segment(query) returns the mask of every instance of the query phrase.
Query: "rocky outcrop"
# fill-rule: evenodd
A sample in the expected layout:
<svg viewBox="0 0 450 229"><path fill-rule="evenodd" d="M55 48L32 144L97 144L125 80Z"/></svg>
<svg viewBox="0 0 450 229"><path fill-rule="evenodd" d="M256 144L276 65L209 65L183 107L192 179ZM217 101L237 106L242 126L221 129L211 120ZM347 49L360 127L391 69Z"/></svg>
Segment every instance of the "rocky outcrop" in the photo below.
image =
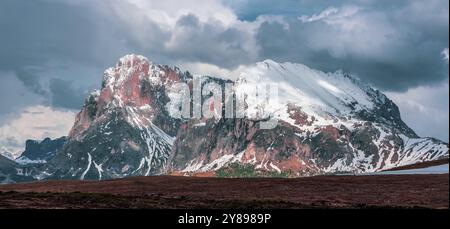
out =
<svg viewBox="0 0 450 229"><path fill-rule="evenodd" d="M45 138L45 139L41 141L31 140L27 140L25 146L25 151L21 154L22 155L15 160L21 164L38 163L45 163L51 159L55 156L58 150L60 150L67 141L67 137L63 137L53 140L49 138Z"/></svg>

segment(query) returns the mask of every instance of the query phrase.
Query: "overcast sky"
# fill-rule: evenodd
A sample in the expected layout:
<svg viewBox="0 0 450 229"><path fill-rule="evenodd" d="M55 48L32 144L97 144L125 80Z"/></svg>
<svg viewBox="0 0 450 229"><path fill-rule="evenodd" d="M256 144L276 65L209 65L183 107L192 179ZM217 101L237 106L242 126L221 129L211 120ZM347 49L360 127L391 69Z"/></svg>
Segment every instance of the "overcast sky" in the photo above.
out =
<svg viewBox="0 0 450 229"><path fill-rule="evenodd" d="M449 12L449 0L353 0L326 1L322 0L238 0L234 1L206 0L32 0L0 0L0 147L21 146L26 138L56 137L66 134L72 124L74 115L81 107L86 94L93 89L99 87L104 69L115 64L118 58L129 53L138 53L146 56L154 62L181 66L196 73L225 74L242 65L268 59L303 63L311 67L326 71L342 70L356 74L363 80L384 92L399 105L404 120L421 136L432 136L448 142L449 110L449 72L448 68ZM42 116L60 118L53 122L36 124L35 120ZM10 129L13 122L17 127Z"/></svg>

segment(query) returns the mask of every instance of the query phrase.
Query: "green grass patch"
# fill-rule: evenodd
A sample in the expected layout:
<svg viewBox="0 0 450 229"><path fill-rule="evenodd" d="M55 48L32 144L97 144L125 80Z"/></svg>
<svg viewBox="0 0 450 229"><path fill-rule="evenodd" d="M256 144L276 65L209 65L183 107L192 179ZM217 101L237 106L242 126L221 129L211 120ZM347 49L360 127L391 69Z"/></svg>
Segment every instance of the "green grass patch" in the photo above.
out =
<svg viewBox="0 0 450 229"><path fill-rule="evenodd" d="M278 177L285 178L290 177L290 173L288 172L284 172L270 171L260 170L256 169L254 165L249 164L245 164L233 163L225 167L218 169L215 173L216 177L227 178L240 178L263 177Z"/></svg>

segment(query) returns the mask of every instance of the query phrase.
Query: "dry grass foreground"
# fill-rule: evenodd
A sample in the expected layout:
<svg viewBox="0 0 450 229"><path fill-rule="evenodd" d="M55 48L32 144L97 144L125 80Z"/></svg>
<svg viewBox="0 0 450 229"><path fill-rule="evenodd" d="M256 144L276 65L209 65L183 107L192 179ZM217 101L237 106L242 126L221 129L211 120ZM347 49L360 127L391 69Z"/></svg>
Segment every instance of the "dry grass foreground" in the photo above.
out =
<svg viewBox="0 0 450 229"><path fill-rule="evenodd" d="M168 176L138 177L105 181L51 181L5 185L0 185L0 208L449 208L449 174L440 175L393 175L361 176L321 176L305 178L286 179L278 178L216 178Z"/></svg>

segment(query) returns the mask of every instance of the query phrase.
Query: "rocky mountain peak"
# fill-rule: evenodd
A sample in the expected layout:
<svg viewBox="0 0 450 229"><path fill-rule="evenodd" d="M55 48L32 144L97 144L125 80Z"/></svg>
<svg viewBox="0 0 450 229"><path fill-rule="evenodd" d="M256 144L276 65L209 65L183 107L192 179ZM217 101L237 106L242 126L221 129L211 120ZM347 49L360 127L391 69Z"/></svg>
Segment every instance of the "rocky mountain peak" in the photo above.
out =
<svg viewBox="0 0 450 229"><path fill-rule="evenodd" d="M189 73L183 73L179 69L153 63L143 56L128 55L121 58L115 66L108 69L104 73L102 87L89 95L77 117L66 144L46 166L44 173L47 178L104 179L142 175L169 174L192 174L205 173L212 175L229 171L221 169L236 163L264 175L310 176L320 174L346 172L373 172L422 161L448 158L448 144L434 139L418 137L401 119L398 107L381 92L342 72L327 73L294 63L279 63L267 60L244 68L236 81L207 77L201 80L201 88L210 83L218 84L223 91L227 83L234 84L234 89L244 93L246 112L267 113L279 120L273 129L259 129L261 120L249 117L209 119L205 118L187 119L175 118L168 110L167 104L175 104L181 96L172 96L171 89L174 83L182 82L187 83L191 90L195 81ZM274 84L278 89L277 100L264 106L251 99L251 95L263 93L261 84ZM211 95L202 95L200 99L207 102ZM169 108L179 109L177 105Z"/></svg>
<svg viewBox="0 0 450 229"><path fill-rule="evenodd" d="M66 143L67 139L66 137L61 137L53 140L49 138L45 138L45 139L41 141L33 140L26 140L26 146L25 150L16 161L21 164L40 163L44 163L53 157L60 148Z"/></svg>
<svg viewBox="0 0 450 229"><path fill-rule="evenodd" d="M104 73L101 89L91 93L86 100L83 108L76 118L75 124L70 132L69 137L75 137L87 130L94 120L99 119L106 114L108 115L114 111L121 110L125 112L136 111L135 113L145 114L149 118L153 117L157 110L161 109L161 103L166 100L164 91L174 83L179 82L185 78L185 73L180 72L179 68L162 65L157 65L148 60L145 56L131 54L120 58L116 65L106 70Z"/></svg>

